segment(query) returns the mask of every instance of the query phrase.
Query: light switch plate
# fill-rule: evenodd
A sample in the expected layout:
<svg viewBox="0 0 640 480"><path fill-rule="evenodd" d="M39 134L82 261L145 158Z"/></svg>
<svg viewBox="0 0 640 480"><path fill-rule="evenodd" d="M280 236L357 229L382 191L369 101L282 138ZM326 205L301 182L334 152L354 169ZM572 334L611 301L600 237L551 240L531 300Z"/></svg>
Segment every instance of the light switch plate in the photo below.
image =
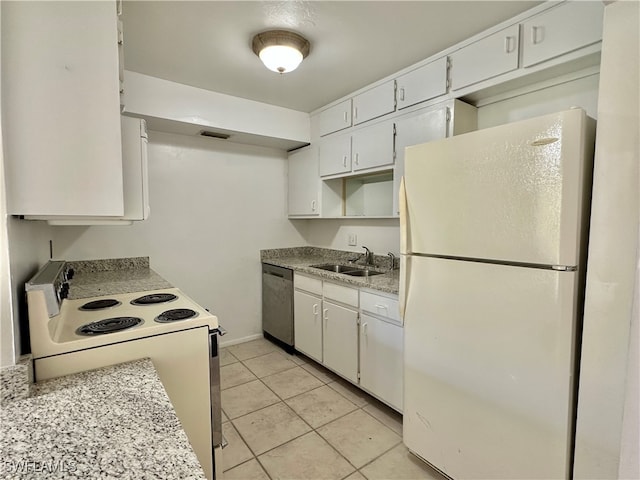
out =
<svg viewBox="0 0 640 480"><path fill-rule="evenodd" d="M348 245L351 246L357 246L357 235L353 233L352 233L348 235Z"/></svg>

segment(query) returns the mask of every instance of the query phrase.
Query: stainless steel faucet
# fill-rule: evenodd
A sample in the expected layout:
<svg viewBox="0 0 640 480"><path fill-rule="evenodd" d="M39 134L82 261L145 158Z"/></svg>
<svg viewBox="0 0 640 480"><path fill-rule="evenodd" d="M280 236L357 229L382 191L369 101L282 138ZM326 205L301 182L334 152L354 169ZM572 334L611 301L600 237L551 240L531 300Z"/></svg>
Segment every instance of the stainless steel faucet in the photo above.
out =
<svg viewBox="0 0 640 480"><path fill-rule="evenodd" d="M373 252L365 246L361 247L364 248L366 251L365 256L366 254L365 261L365 265L373 265Z"/></svg>
<svg viewBox="0 0 640 480"><path fill-rule="evenodd" d="M390 259L390 266L391 270L395 269L396 261L396 257L392 252L388 252L387 256L388 255Z"/></svg>

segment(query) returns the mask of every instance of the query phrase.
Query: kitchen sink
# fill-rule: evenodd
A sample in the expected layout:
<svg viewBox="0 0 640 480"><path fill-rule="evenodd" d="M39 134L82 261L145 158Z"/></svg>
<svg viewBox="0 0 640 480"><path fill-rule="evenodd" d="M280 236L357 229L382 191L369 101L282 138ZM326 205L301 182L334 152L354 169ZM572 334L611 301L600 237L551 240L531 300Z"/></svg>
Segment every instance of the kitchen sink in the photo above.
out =
<svg viewBox="0 0 640 480"><path fill-rule="evenodd" d="M318 265L311 265L312 268L316 268L337 273L341 273L346 275L355 276L371 276L381 274L385 272L373 270L369 270L368 268L359 266L352 265L330 264L320 264Z"/></svg>
<svg viewBox="0 0 640 480"><path fill-rule="evenodd" d="M352 276L355 276L364 277L377 275L385 273L384 272L373 270L363 269L359 269L357 270L345 271L344 274Z"/></svg>
<svg viewBox="0 0 640 480"><path fill-rule="evenodd" d="M348 265L330 264L321 264L317 265L311 265L312 268L316 268L328 271L339 273L344 273L348 271L358 270L360 267Z"/></svg>

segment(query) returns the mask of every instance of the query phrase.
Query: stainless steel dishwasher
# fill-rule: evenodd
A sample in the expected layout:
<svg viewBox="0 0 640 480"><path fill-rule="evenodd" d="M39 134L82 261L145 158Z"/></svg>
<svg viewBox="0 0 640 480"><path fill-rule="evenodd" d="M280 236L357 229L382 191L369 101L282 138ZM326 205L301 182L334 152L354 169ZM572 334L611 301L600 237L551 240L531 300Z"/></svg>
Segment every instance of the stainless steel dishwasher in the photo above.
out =
<svg viewBox="0 0 640 480"><path fill-rule="evenodd" d="M293 298L293 270L264 263L262 263L262 318L263 332L266 338L274 340L289 352L293 353L294 347Z"/></svg>

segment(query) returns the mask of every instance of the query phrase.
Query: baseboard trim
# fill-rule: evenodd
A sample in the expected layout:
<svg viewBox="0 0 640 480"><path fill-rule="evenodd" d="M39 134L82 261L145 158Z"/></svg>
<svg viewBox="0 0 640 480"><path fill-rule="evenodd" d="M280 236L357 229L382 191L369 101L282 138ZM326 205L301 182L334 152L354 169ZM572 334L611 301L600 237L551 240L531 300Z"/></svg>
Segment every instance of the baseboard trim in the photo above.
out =
<svg viewBox="0 0 640 480"><path fill-rule="evenodd" d="M263 338L263 334L261 333L260 333L248 336L237 339L231 339L227 341L220 341L218 345L222 348L237 344L243 343L261 338ZM219 337L219 339L223 339L225 337Z"/></svg>

